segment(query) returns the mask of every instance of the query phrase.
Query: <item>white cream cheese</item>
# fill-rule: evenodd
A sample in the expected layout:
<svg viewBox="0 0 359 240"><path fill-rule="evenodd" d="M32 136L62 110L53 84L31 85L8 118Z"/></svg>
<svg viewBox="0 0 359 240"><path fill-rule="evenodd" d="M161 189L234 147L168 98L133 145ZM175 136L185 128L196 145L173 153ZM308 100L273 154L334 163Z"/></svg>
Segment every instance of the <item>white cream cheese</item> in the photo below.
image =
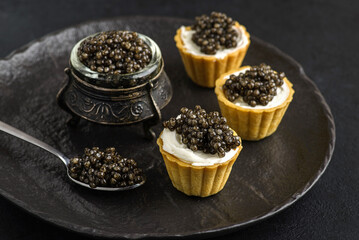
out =
<svg viewBox="0 0 359 240"><path fill-rule="evenodd" d="M238 148L230 150L229 152L226 152L225 156L221 158L216 154L205 153L202 151L198 151L194 152L181 142L181 136L174 131L170 131L169 129L165 128L160 136L163 142L163 150L190 164L194 166L209 166L225 162L229 160L236 154L239 149Z"/></svg>
<svg viewBox="0 0 359 240"><path fill-rule="evenodd" d="M266 105L265 106L261 105L257 105L254 107L251 106L245 102L244 102L242 97L237 98L233 103L238 106L243 107L241 108L256 109L266 109L276 107L283 103L287 98L289 94L290 91L288 86L284 80L283 86L277 87L277 95L273 97L273 99ZM241 73L243 73L249 69L251 69L249 67L232 74L237 76ZM227 79L228 79L230 75L228 76L224 77Z"/></svg>
<svg viewBox="0 0 359 240"><path fill-rule="evenodd" d="M184 46L188 52L194 55L205 56L213 56L219 59L223 59L226 55L239 49L247 45L248 43L248 39L246 35L245 36L245 31L243 27L242 26L238 27L233 27L238 33L237 43L237 47L225 49L225 48L219 50L213 55L208 55L200 51L200 47L197 45L192 41L192 37L195 32L194 30L186 30L184 26L182 26L181 29L181 36Z"/></svg>

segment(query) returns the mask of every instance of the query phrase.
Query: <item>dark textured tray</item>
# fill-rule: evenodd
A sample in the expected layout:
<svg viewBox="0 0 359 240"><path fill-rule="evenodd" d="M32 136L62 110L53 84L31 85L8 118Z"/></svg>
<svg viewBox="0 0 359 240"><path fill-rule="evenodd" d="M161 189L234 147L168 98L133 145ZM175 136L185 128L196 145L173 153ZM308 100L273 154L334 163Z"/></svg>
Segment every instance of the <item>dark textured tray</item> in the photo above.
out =
<svg viewBox="0 0 359 240"><path fill-rule="evenodd" d="M24 209L45 220L68 229L90 235L116 238L167 237L193 236L204 237L218 235L266 218L287 207L306 193L323 173L329 162L334 148L335 130L333 119L329 108L315 85L304 73L300 65L276 48L253 36L244 64L258 64L265 61L278 71L284 71L294 86L295 92L294 99L276 133L260 142L243 142L244 148L235 164L225 188L218 194L204 199L186 196L172 187L156 143L142 139L141 125L126 127L102 126L82 120L76 129L66 126L67 114L56 105L56 94L64 82L65 76L63 70L67 65L71 48L80 39L95 32L112 29L128 29L143 33L154 39L161 47L165 63L165 69L172 82L174 89L173 99L163 111L164 120L176 114L181 106L192 107L198 103L208 110L219 110L213 90L199 87L193 84L186 75L173 39L176 29L182 25L191 24L188 20L169 18L145 17L132 17L86 23L48 35L18 50L0 62L0 115L2 120L48 143L71 157L82 152L83 148L89 146L117 146L125 156L134 157L144 169L147 176L147 184L135 190L115 193L93 191L76 185L68 180L62 163L52 155L38 148L0 132L0 194ZM157 134L162 130L159 124L155 129Z"/></svg>

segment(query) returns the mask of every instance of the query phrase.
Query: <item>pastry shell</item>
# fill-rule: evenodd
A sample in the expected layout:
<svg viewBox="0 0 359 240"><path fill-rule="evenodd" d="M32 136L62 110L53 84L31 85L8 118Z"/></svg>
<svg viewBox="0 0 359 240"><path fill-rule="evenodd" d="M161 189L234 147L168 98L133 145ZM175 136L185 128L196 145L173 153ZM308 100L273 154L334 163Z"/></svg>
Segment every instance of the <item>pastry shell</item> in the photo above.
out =
<svg viewBox="0 0 359 240"><path fill-rule="evenodd" d="M292 87L294 85L286 78L283 79L288 86L289 92L288 96L284 102L278 106L266 109L244 108L236 105L228 100L225 96L222 87L226 81L226 77L237 72L249 67L251 66L243 66L241 68L222 74L216 82L215 90L222 115L226 118L229 126L236 131L239 136L244 140L259 140L271 135L276 131L289 105L293 98L294 90Z"/></svg>
<svg viewBox="0 0 359 240"><path fill-rule="evenodd" d="M178 29L174 39L182 59L186 72L193 82L201 86L211 88L215 87L215 82L218 77L222 74L231 70L236 69L241 65L250 44L250 34L247 32L245 27L241 25L237 22L235 22L235 26L239 28L240 27L244 30L245 36L248 40L246 45L232 52L227 54L224 58L217 58L213 56L209 55L205 56L199 55L195 55L188 52L184 46L181 36L181 28ZM186 30L190 30L190 27L186 27Z"/></svg>
<svg viewBox="0 0 359 240"><path fill-rule="evenodd" d="M232 169L232 167L242 149L241 145L237 148L238 150L234 156L226 162L212 165L210 166L194 166L190 164L183 161L177 157L167 152L163 148L163 142L161 137L157 138L157 143L164 160L168 174L171 180L174 187L178 190L190 196L194 196L205 197L216 194L223 189L227 181Z"/></svg>

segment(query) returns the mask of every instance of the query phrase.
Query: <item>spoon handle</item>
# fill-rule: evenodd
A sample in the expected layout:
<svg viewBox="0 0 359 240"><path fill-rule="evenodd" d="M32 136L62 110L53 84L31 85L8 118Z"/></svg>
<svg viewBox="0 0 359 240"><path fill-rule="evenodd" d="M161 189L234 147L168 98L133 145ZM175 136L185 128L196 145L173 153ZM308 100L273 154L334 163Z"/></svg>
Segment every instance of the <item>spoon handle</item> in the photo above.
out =
<svg viewBox="0 0 359 240"><path fill-rule="evenodd" d="M62 161L66 166L69 164L69 160L64 154L47 144L25 133L20 130L13 127L1 121L0 122L0 130L9 134L16 137L35 145L53 154L62 160Z"/></svg>

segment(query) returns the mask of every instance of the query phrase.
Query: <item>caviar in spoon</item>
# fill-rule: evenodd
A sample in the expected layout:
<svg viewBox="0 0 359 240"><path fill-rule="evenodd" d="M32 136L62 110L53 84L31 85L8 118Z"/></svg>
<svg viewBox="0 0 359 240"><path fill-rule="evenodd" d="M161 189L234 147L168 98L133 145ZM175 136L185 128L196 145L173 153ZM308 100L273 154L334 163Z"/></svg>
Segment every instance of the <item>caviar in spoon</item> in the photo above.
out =
<svg viewBox="0 0 359 240"><path fill-rule="evenodd" d="M97 190L108 191L120 191L132 189L139 187L145 183L145 176L141 175L142 171L137 169L138 172L132 177L141 177L139 178L134 178L133 185L132 182L127 182L126 185L121 183L112 185L103 184L99 184L99 186L91 185L87 184L86 181L82 182L80 178L75 180L74 176L76 176L71 174L72 170L68 167L73 166L74 168L74 162L76 162L75 157L71 160L62 153L49 145L11 126L1 121L0 122L0 130L30 143L42 148L58 157L65 165L67 169L67 174L70 179L74 182L82 186ZM101 164L98 158L96 161L97 164ZM109 148L110 151L114 150L113 148ZM120 169L122 172L125 168ZM99 167L103 167L104 162L103 164ZM126 179L130 177L127 175ZM131 166L134 166L133 162ZM127 165L127 159L126 162ZM96 183L96 181L93 182Z"/></svg>

